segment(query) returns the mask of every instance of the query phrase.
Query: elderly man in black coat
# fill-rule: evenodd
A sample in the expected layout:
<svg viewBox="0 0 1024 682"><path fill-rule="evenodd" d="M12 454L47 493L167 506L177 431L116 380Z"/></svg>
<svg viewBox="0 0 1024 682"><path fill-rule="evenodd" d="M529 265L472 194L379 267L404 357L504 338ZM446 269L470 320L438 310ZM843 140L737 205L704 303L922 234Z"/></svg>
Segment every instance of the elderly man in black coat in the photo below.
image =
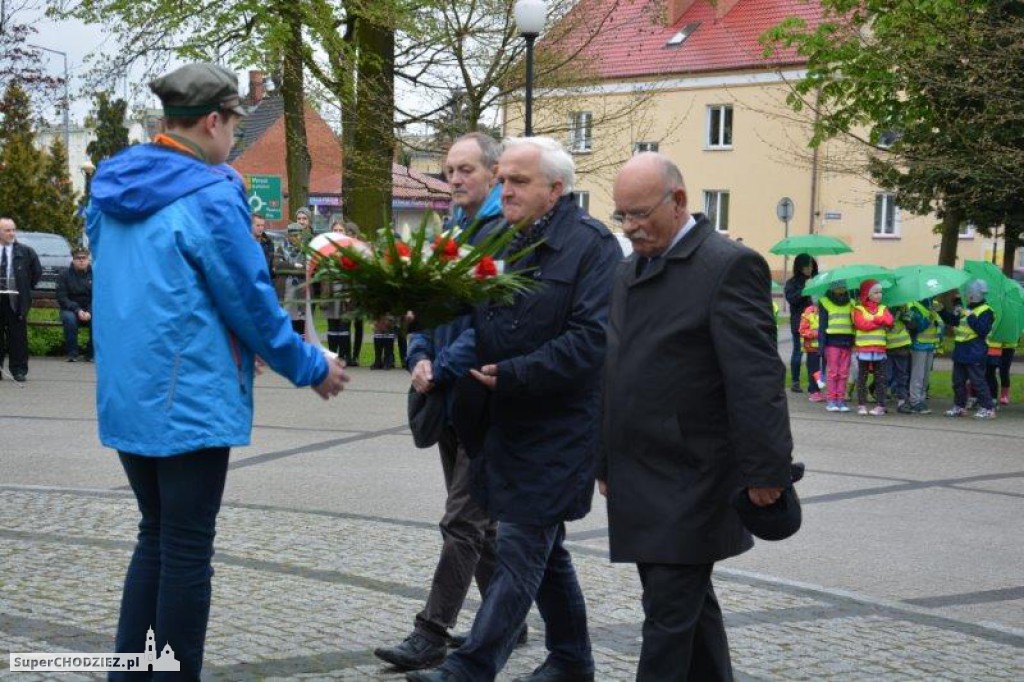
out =
<svg viewBox="0 0 1024 682"><path fill-rule="evenodd" d="M648 153L635 156L621 169L614 186L615 215L634 247L634 254L619 266L612 295L605 371L601 461L598 473L600 491L607 496L612 562L636 562L642 584L645 618L637 681L650 682L733 679L722 615L711 582L713 563L749 550L753 541L729 502L730 494L742 487L758 507L773 503L789 483L792 442L784 390L784 370L775 343L768 266L757 253L718 234L704 215L688 213L686 190L679 169L663 155Z"/></svg>
<svg viewBox="0 0 1024 682"><path fill-rule="evenodd" d="M522 231L508 248L509 255L534 246L527 256L506 267L529 271L538 286L507 304L495 304L476 309L473 317L480 368L471 373L489 392L489 424L473 466L475 498L497 523L497 566L466 643L448 656L437 671L408 673L407 680L477 682L492 681L506 662L533 600L546 623L547 660L527 678L530 682L581 681L594 680L594 666L587 626L585 603L570 556L564 545L566 521L582 518L590 509L594 486L600 422L600 373L604 358L607 307L615 265L622 259L621 247L606 227L583 212L572 196L574 161L554 139L537 137L509 140L498 164L504 217Z"/></svg>
<svg viewBox="0 0 1024 682"><path fill-rule="evenodd" d="M27 318L32 301L32 290L42 277L42 269L38 256L32 248L16 241L16 225L13 219L0 216L0 291L13 292L0 294L0 379L5 356L9 356L10 372L15 381L25 382L28 371L28 351Z"/></svg>

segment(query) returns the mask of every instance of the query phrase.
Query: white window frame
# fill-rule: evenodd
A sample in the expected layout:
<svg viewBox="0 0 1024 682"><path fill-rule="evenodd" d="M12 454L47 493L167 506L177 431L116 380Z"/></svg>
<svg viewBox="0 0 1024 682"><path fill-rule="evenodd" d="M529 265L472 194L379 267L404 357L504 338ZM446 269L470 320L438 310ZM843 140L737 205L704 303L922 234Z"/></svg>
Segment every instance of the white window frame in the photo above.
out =
<svg viewBox="0 0 1024 682"><path fill-rule="evenodd" d="M655 141L641 141L633 144L633 153L634 155L645 152L659 152L659 142Z"/></svg>
<svg viewBox="0 0 1024 682"><path fill-rule="evenodd" d="M896 203L896 194L888 192L879 192L875 194L873 225L873 239L899 239L901 235L901 209ZM890 213L890 208L892 218L891 223L884 217ZM880 211L883 219L879 220ZM881 201L881 211L878 209Z"/></svg>
<svg viewBox="0 0 1024 682"><path fill-rule="evenodd" d="M593 121L592 111L576 111L570 113L569 130L569 150L573 153L588 153L592 151L593 135L592 125Z"/></svg>
<svg viewBox="0 0 1024 682"><path fill-rule="evenodd" d="M717 232L727 234L729 230L728 221L729 215L730 193L728 190L704 190L703 197L704 212L710 222ZM722 215L723 198L725 207L724 211L725 217L723 222Z"/></svg>
<svg viewBox="0 0 1024 682"><path fill-rule="evenodd" d="M977 234L977 228L972 222L964 222L959 226L958 235L959 239L971 240L975 238Z"/></svg>
<svg viewBox="0 0 1024 682"><path fill-rule="evenodd" d="M589 213L590 196L590 192L585 190L578 190L577 188L574 192L577 205L585 212Z"/></svg>
<svg viewBox="0 0 1024 682"><path fill-rule="evenodd" d="M706 112L705 150L729 150L733 148L733 141L735 126L734 107L730 104L722 104L718 105L708 105ZM717 127L715 123L715 113L718 113Z"/></svg>

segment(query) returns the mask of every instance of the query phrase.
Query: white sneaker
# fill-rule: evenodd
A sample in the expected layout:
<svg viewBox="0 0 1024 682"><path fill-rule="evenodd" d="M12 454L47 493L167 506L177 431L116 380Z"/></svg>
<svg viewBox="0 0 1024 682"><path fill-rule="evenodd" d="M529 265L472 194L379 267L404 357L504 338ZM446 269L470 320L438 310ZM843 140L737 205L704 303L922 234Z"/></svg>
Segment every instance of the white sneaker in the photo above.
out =
<svg viewBox="0 0 1024 682"><path fill-rule="evenodd" d="M849 412L850 410L849 406L844 402L840 401L838 405L838 410L841 412Z"/></svg>
<svg viewBox="0 0 1024 682"><path fill-rule="evenodd" d="M996 414L994 409L979 408L974 415L975 418L980 419L996 419Z"/></svg>
<svg viewBox="0 0 1024 682"><path fill-rule="evenodd" d="M864 405L860 405L857 411L858 415L863 415L865 416L869 414L867 407Z"/></svg>
<svg viewBox="0 0 1024 682"><path fill-rule="evenodd" d="M954 406L945 412L946 417L960 417L964 415L967 411L963 408L958 406Z"/></svg>

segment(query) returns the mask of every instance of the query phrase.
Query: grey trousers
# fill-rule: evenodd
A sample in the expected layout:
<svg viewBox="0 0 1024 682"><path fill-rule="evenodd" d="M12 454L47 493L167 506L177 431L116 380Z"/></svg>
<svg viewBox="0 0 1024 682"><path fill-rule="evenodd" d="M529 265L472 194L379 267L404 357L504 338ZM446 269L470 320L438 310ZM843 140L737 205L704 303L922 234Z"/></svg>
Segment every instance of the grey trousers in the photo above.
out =
<svg viewBox="0 0 1024 682"><path fill-rule="evenodd" d="M929 377L933 362L934 351L911 350L911 366L909 392L909 405L923 404L926 400L929 383Z"/></svg>
<svg viewBox="0 0 1024 682"><path fill-rule="evenodd" d="M416 617L414 630L435 643L443 642L449 628L453 628L474 577L481 595L485 593L495 569L496 558L495 551L496 525L471 497L470 460L454 429L449 426L444 429L438 445L448 494L444 515L439 525L443 540L442 548L425 607Z"/></svg>

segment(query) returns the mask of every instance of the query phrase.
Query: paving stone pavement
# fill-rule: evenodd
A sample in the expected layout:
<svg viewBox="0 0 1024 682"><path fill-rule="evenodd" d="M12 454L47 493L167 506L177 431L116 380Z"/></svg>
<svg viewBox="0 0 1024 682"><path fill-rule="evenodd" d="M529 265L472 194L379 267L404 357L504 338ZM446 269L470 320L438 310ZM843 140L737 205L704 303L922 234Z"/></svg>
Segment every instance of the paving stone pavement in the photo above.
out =
<svg viewBox="0 0 1024 682"><path fill-rule="evenodd" d="M438 549L438 533L430 524L341 513L321 513L228 503L220 515L211 619L204 678L212 680L270 679L401 680L401 675L375 661L373 647L402 639L425 597ZM736 671L745 680L896 679L947 680L1019 680L1024 678L1024 637L1021 633L938 617L917 609L867 601L754 576L736 570L719 570L715 582L726 617ZM120 582L131 550L136 509L128 493L0 485L0 553L4 568L0 589L0 626L9 650L96 652L109 651L116 621ZM632 566L610 565L594 540L571 544L585 593L599 680L633 680L639 645L640 611L637 580ZM535 612L529 620L534 630L529 646L516 651L500 680L526 673L543 660L542 623ZM6 658L0 676L45 680L44 675L9 672ZM468 624L477 601L470 601L460 620ZM87 675L64 673L59 680L92 679Z"/></svg>
<svg viewBox="0 0 1024 682"><path fill-rule="evenodd" d="M809 462L802 488L806 525L791 542L759 545L754 551L716 567L715 584L725 615L738 680L1024 680L1024 592L1019 520L1024 492L1024 406L1010 406L996 422L893 416L882 421L830 416L805 401L790 400L797 456ZM358 371L349 391L327 411L310 391L297 392L272 375L258 380L255 445L235 450L217 534L213 600L203 679L397 681L404 677L373 658L372 649L404 638L423 603L439 550L440 469L434 455L412 449L403 416L407 378L401 374ZM34 360L28 385L0 382L0 676L20 680L94 680L99 675L11 673L7 656L10 651L105 652L112 648L122 581L133 544L138 511L113 454L96 444L92 366ZM569 541L586 597L599 681L633 680L640 642L640 586L633 567L607 562L606 517L598 499L591 516L569 528ZM533 611L529 646L515 651L500 681L532 671L544 658L543 623ZM460 618L459 629L469 624L479 601L473 594Z"/></svg>

